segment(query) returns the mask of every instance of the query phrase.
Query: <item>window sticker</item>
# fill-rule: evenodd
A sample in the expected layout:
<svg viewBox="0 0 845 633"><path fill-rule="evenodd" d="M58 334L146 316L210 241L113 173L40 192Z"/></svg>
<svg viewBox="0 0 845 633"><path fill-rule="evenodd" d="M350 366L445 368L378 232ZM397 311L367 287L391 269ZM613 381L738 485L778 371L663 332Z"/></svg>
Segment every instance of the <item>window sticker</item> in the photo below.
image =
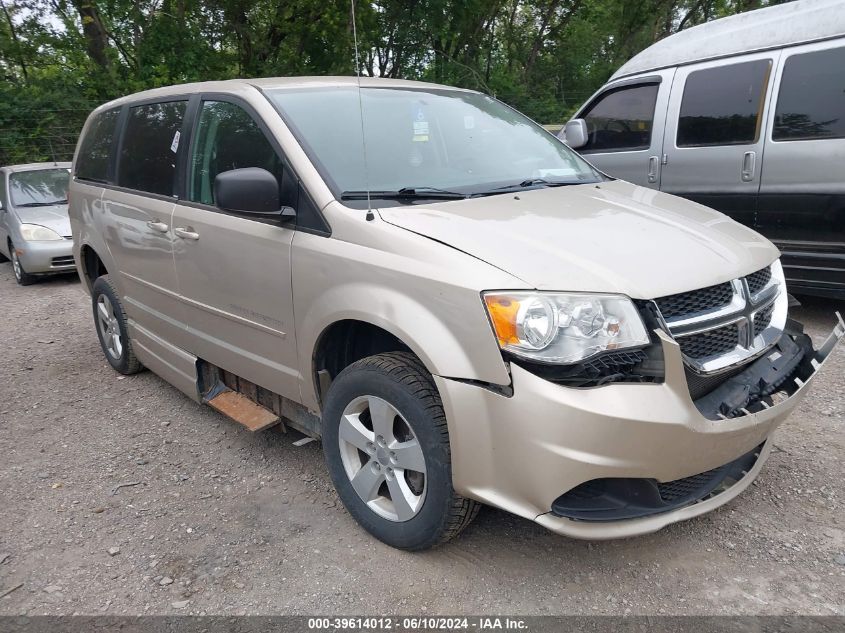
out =
<svg viewBox="0 0 845 633"><path fill-rule="evenodd" d="M415 142L428 142L430 133L429 122L425 119L425 114L421 106L418 106L414 117L413 126L413 136L412 140Z"/></svg>
<svg viewBox="0 0 845 633"><path fill-rule="evenodd" d="M469 130L474 129L475 123L474 116L470 115L464 115L464 129Z"/></svg>
<svg viewBox="0 0 845 633"><path fill-rule="evenodd" d="M180 139L180 131L177 130L174 135L174 137L170 147L171 152L176 153L177 153Z"/></svg>

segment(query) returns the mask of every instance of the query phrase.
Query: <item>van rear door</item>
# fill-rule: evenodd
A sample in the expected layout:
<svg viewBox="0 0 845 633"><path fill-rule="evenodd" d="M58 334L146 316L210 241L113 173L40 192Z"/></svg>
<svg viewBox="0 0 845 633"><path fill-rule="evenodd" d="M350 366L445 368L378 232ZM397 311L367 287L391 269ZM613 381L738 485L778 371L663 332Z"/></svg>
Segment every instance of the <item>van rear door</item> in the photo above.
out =
<svg viewBox="0 0 845 633"><path fill-rule="evenodd" d="M763 154L763 141L771 75L780 52L767 52L679 67L675 75L667 119L664 149L665 158L660 188L666 192L685 197L723 212L748 226L754 226Z"/></svg>
<svg viewBox="0 0 845 633"><path fill-rule="evenodd" d="M674 69L651 72L646 76L618 81L608 85L592 98L576 116L587 121L588 143L577 151L598 168L611 176L651 188L660 188L660 157L663 143L665 116L674 73Z"/></svg>

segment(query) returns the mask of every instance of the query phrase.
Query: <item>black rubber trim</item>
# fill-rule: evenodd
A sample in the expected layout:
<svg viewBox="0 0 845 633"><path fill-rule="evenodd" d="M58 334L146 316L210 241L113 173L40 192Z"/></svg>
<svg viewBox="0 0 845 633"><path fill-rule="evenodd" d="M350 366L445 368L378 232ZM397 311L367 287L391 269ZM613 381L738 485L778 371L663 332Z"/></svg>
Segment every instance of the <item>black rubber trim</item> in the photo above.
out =
<svg viewBox="0 0 845 633"><path fill-rule="evenodd" d="M640 518L675 510L705 499L721 487L727 489L745 476L757 462L762 450L763 444L733 461L715 469L675 481L661 483L654 479L638 478L607 478L588 481L562 495L553 502L551 511L555 516L583 521L606 522Z"/></svg>

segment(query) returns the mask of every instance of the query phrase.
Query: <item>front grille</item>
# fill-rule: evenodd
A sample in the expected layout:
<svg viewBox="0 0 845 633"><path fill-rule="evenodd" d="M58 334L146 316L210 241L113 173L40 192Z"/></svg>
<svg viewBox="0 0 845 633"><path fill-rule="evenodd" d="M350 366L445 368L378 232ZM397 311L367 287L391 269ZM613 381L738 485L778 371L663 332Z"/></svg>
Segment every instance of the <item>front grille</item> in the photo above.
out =
<svg viewBox="0 0 845 633"><path fill-rule="evenodd" d="M615 351L601 355L596 358L583 363L588 370L592 370L601 375L629 370L634 366L642 362L647 358L647 354L641 350L633 351Z"/></svg>
<svg viewBox="0 0 845 633"><path fill-rule="evenodd" d="M754 317L754 335L756 336L762 333L770 324L774 310L774 303L767 306L756 313Z"/></svg>
<svg viewBox="0 0 845 633"><path fill-rule="evenodd" d="M703 487L711 480L718 469L714 469L709 471L673 481L662 483L657 483L657 488L661 498L664 502L669 503L676 500L690 495Z"/></svg>
<svg viewBox="0 0 845 633"><path fill-rule="evenodd" d="M735 323L719 328L677 339L681 349L687 357L702 359L717 355L725 354L735 349L739 342L739 330Z"/></svg>
<svg viewBox="0 0 845 633"><path fill-rule="evenodd" d="M771 267L767 267L745 277L747 284L748 282L749 289L752 295L758 294L770 281L772 276Z"/></svg>
<svg viewBox="0 0 845 633"><path fill-rule="evenodd" d="M699 374L688 367L684 368L688 387L692 400L697 400L711 392L733 377L744 371L746 367L741 365L740 367L720 373L711 375L705 374Z"/></svg>
<svg viewBox="0 0 845 633"><path fill-rule="evenodd" d="M53 257L50 264L54 267L66 266L74 264L74 259L72 255L71 256L67 256Z"/></svg>
<svg viewBox="0 0 845 633"><path fill-rule="evenodd" d="M689 292L666 296L655 300L664 319L671 319L677 317L690 315L724 307L730 303L733 297L733 290L730 281L720 284Z"/></svg>

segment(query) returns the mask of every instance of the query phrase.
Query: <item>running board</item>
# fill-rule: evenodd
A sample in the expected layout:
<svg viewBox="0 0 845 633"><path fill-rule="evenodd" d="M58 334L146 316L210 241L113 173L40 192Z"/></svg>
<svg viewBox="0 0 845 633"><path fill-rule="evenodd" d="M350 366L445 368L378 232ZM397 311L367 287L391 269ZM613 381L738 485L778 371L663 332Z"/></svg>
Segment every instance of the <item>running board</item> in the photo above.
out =
<svg viewBox="0 0 845 633"><path fill-rule="evenodd" d="M279 424L282 420L274 412L254 402L242 394L231 390L225 389L206 401L209 406L242 425L252 432L258 432Z"/></svg>

